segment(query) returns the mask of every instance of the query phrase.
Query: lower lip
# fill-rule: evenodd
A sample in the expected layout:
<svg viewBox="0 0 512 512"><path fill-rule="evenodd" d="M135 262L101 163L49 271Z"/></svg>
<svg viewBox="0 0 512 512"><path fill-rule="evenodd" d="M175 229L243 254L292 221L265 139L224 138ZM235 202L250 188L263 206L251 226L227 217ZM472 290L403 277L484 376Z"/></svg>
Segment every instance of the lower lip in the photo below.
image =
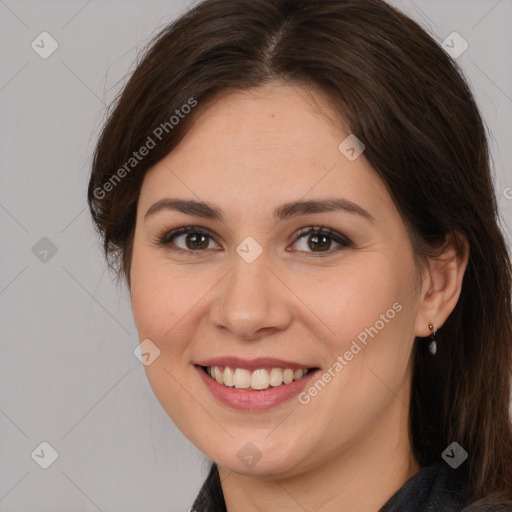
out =
<svg viewBox="0 0 512 512"><path fill-rule="evenodd" d="M261 411L273 408L291 399L300 393L318 370L310 371L307 375L300 379L287 384L283 384L275 387L271 386L265 390L248 390L229 387L219 383L208 375L199 365L195 367L203 381L214 396L222 403L235 409L250 411Z"/></svg>

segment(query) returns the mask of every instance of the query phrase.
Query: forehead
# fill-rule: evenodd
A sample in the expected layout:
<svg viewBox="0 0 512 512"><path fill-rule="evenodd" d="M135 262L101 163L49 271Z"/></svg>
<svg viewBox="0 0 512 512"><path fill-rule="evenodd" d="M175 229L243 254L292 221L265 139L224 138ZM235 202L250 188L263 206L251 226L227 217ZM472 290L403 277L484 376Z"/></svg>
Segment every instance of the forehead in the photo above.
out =
<svg viewBox="0 0 512 512"><path fill-rule="evenodd" d="M264 149L269 152L273 149L277 152L280 147L294 147L297 151L303 150L325 149L332 144L332 140L325 140L326 135L337 140L344 134L348 135L350 131L343 118L335 113L334 107L326 96L318 90L296 85L290 85L277 82L254 89L246 90L225 91L214 96L198 108L200 112L186 141L182 146L191 146L199 144L203 141L215 141L222 147L233 147L234 142L248 149Z"/></svg>
<svg viewBox="0 0 512 512"><path fill-rule="evenodd" d="M381 182L363 155L351 162L339 149L340 144L351 133L326 97L317 91L293 85L272 84L255 90L229 92L219 95L204 105L199 105L200 111L188 133L171 153L148 172L141 196L142 201L149 194L152 200L160 198L164 193L206 199L212 202L242 202L246 210L262 209L271 204L275 205L309 196L342 195L366 209L376 209L379 198L388 202Z"/></svg>

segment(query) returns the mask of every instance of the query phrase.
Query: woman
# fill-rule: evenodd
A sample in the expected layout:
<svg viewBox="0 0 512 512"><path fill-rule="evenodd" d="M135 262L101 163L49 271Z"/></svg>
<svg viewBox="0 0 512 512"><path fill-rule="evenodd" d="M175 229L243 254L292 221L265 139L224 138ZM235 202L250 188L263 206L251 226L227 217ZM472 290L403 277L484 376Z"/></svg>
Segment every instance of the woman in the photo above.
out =
<svg viewBox="0 0 512 512"><path fill-rule="evenodd" d="M469 88L449 56L418 25L381 0L204 0L161 32L151 44L111 111L96 149L87 198L109 262L127 282L149 381L160 403L181 431L214 463L192 509L199 511L307 510L312 511L455 511L512 510L512 431L509 410L512 361L511 262L498 223L485 129Z"/></svg>

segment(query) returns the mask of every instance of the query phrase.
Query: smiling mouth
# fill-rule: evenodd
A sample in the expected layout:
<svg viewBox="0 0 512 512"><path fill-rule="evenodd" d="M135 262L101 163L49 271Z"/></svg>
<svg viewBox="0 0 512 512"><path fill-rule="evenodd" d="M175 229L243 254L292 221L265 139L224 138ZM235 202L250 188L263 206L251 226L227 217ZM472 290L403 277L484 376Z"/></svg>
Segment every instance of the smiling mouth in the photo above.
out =
<svg viewBox="0 0 512 512"><path fill-rule="evenodd" d="M277 387L291 383L300 380L318 368L304 368L300 369L284 368L264 368L256 369L252 371L244 368L234 368L226 366L202 366L198 365L211 379L228 388L232 388L249 391L263 391L273 387Z"/></svg>

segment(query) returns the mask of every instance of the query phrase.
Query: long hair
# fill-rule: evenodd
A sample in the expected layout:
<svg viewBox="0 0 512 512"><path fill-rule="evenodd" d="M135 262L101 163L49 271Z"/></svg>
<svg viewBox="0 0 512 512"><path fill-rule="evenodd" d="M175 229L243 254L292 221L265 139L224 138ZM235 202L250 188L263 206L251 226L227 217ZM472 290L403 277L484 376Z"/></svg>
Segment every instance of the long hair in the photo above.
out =
<svg viewBox="0 0 512 512"><path fill-rule="evenodd" d="M110 266L126 278L128 286L138 197L145 172L169 153L185 135L207 100L230 90L248 90L276 81L319 89L328 97L333 110L366 145L364 156L385 185L407 226L419 262L436 255L447 239L457 243L459 233L469 241L470 255L459 301L438 335L438 353L432 358L422 343L415 339L409 435L415 456L422 467L435 461L454 440L470 454L464 465L468 491L467 512L489 495L505 505L512 505L512 431L510 413L512 358L511 260L499 224L497 204L490 168L488 141L483 121L461 70L436 42L419 25L381 0L204 0L161 31L147 47L135 71L111 108L95 151L88 193L90 209ZM155 144L143 159L131 162L134 153L151 139ZM198 105L172 122L171 117L194 102Z"/></svg>

